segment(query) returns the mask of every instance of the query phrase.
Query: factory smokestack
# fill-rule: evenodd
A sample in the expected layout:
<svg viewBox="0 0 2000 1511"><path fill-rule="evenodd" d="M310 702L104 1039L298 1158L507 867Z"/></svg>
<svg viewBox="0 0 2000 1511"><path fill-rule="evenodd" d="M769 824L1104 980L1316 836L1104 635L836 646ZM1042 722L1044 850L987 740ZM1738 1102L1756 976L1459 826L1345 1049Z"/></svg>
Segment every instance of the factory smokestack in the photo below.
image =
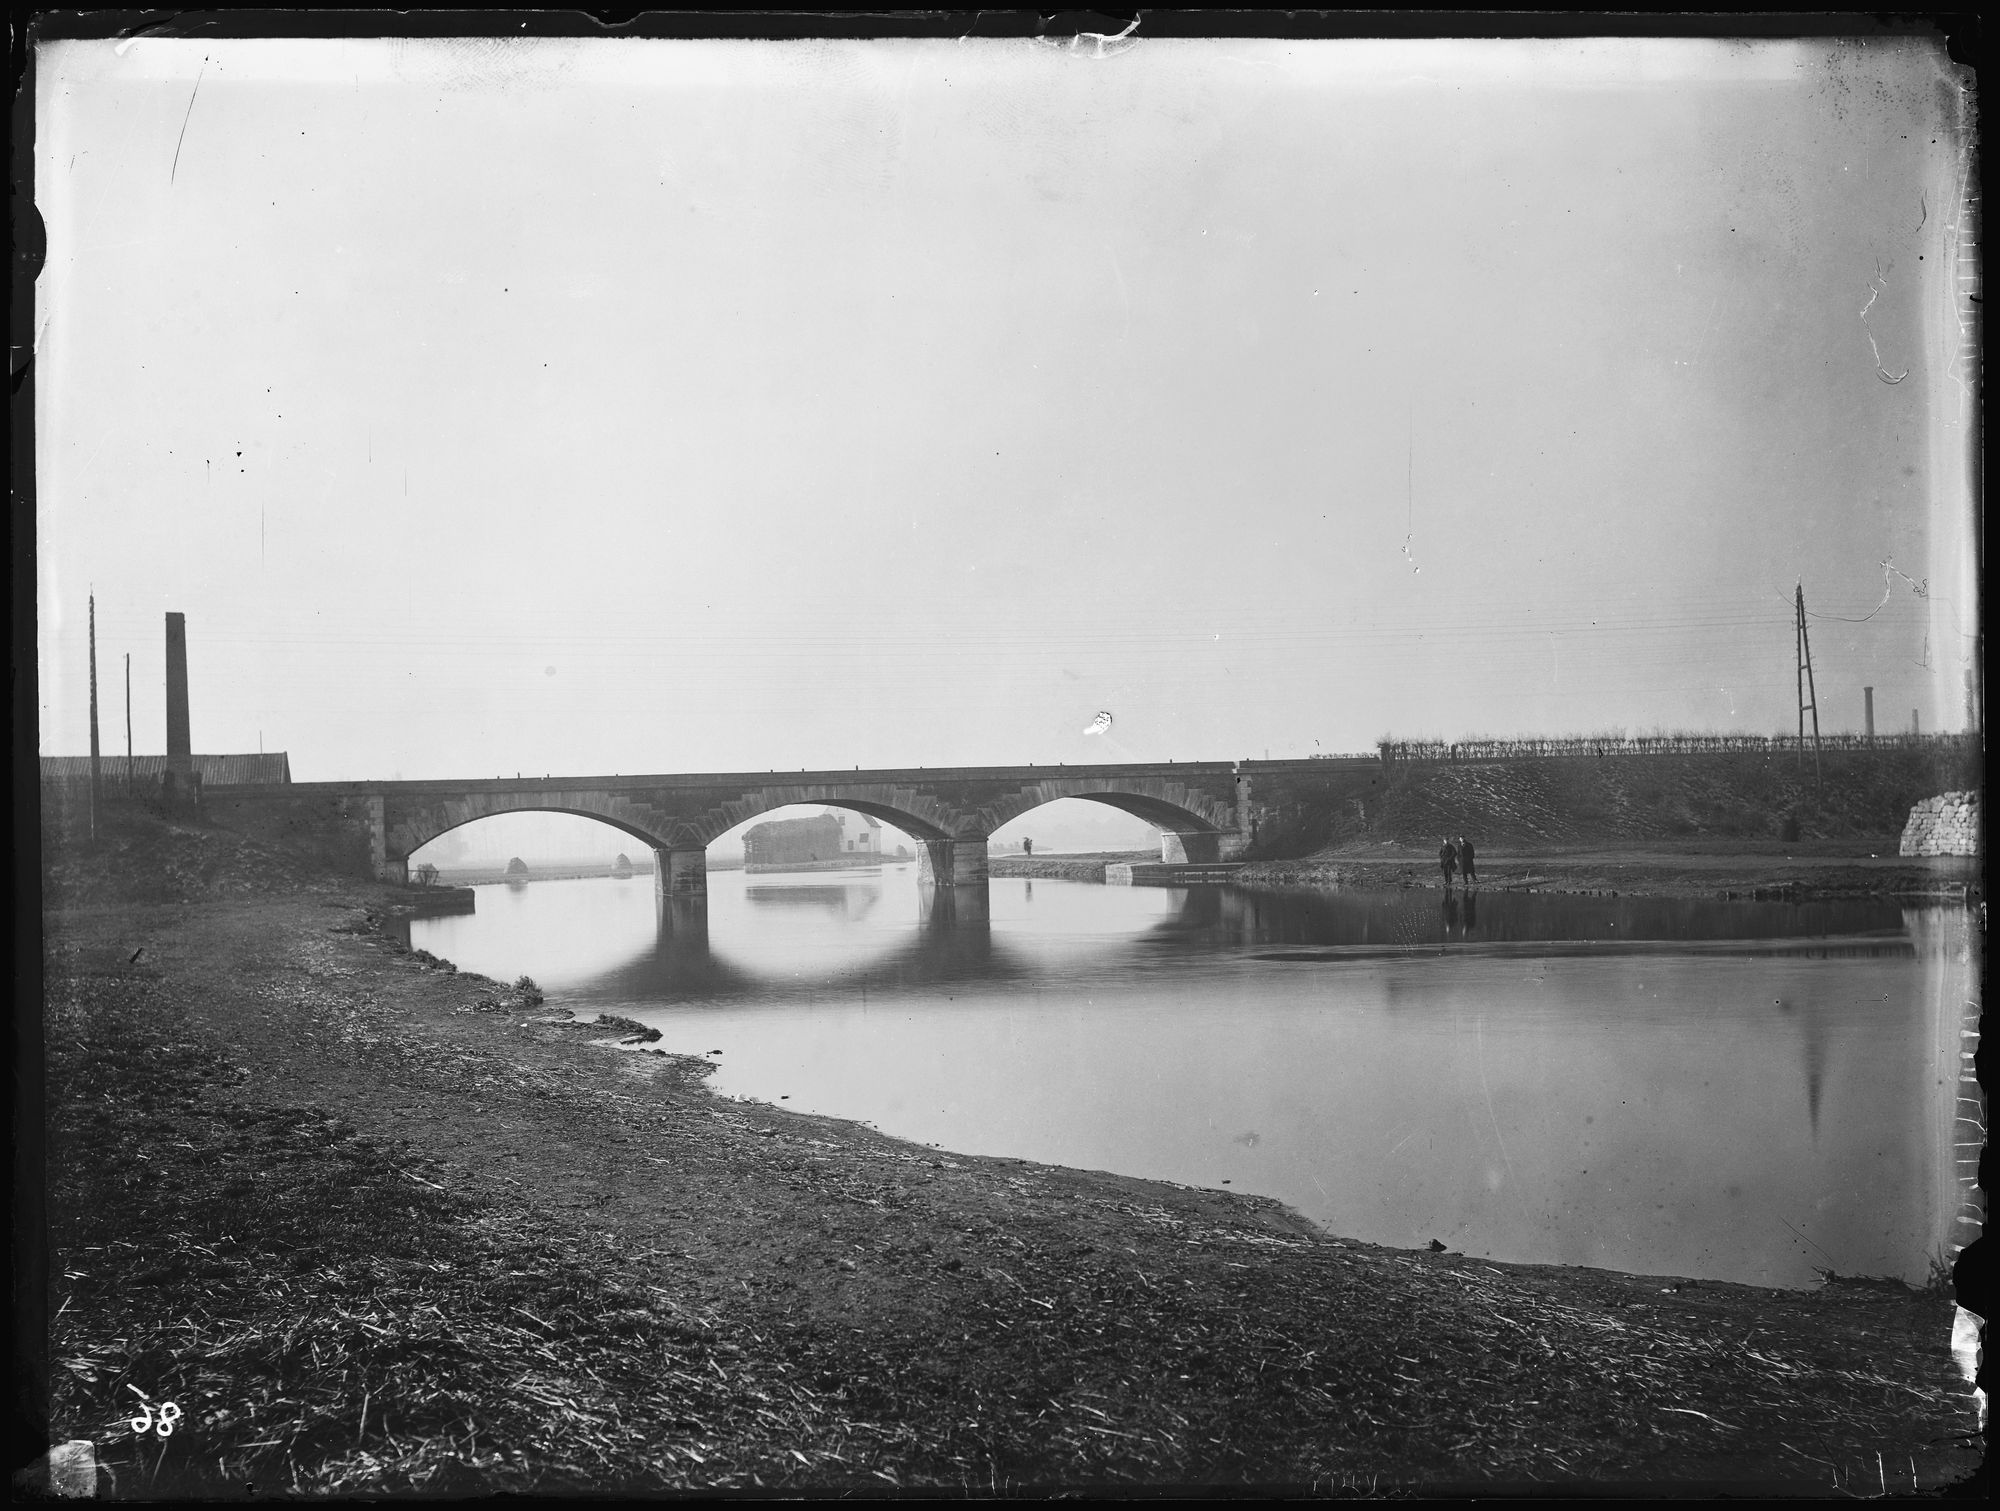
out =
<svg viewBox="0 0 2000 1511"><path fill-rule="evenodd" d="M181 612L167 612L166 617L166 678L167 718L166 747L168 769L183 778L191 774L192 766L185 617Z"/></svg>

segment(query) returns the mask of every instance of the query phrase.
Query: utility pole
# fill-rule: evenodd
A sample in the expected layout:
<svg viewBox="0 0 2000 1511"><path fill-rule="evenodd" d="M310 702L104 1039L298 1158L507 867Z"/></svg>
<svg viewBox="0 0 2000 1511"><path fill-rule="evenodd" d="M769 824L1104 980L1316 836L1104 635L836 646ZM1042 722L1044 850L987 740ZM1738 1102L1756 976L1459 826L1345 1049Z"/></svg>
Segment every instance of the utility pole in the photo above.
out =
<svg viewBox="0 0 2000 1511"><path fill-rule="evenodd" d="M127 731L127 764L125 770L125 794L128 799L133 795L132 781L133 777L133 750L131 709L130 652L125 654L125 719Z"/></svg>
<svg viewBox="0 0 2000 1511"><path fill-rule="evenodd" d="M97 676L95 647L94 591L89 598L89 680L90 702L90 796L89 811L90 833L93 842L96 837L100 779L100 753Z"/></svg>
<svg viewBox="0 0 2000 1511"><path fill-rule="evenodd" d="M1865 732L1868 742L1872 745L1875 735L1875 728L1873 698L1873 687L1864 687L1864 708Z"/></svg>
<svg viewBox="0 0 2000 1511"><path fill-rule="evenodd" d="M1820 736L1813 679L1806 611L1801 581L1796 587L1795 610L1799 712L1799 740L1802 754L1807 711L1812 713L1816 784L1820 775Z"/></svg>

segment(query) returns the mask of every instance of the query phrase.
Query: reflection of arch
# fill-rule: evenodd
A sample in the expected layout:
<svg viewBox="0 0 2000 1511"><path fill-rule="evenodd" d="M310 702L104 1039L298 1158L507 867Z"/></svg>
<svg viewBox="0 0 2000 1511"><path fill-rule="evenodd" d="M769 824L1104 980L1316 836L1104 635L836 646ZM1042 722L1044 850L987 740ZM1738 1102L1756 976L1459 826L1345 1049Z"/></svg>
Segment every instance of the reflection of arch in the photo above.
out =
<svg viewBox="0 0 2000 1511"><path fill-rule="evenodd" d="M811 909L830 912L844 918L865 919L880 901L880 887L835 883L815 885L746 885L743 890L745 901L754 908L759 906L793 909Z"/></svg>
<svg viewBox="0 0 2000 1511"><path fill-rule="evenodd" d="M760 971L755 949L719 954L712 952L705 905L663 900L655 945L569 991L568 995L583 1005L599 1001L642 1004L757 999L779 1000L791 983L786 973ZM892 988L932 987L958 981L1011 979L1024 973L1024 965L995 946L983 888L942 888L933 897L921 900L918 924L879 953L813 975L814 990L835 995Z"/></svg>
<svg viewBox="0 0 2000 1511"><path fill-rule="evenodd" d="M994 982L1029 978L1038 968L1032 959L993 934L986 886L919 890L917 923L882 951L815 975L814 991L832 996L912 990L930 992L957 982ZM593 978L566 989L566 998L581 1007L594 1005L779 1000L791 978L763 967L754 946L720 954L712 952L706 902L661 898L655 944ZM1213 888L1188 888L1179 905L1139 932L1106 946L1107 957L1115 960L1119 952L1204 947L1203 942L1227 918L1223 894Z"/></svg>

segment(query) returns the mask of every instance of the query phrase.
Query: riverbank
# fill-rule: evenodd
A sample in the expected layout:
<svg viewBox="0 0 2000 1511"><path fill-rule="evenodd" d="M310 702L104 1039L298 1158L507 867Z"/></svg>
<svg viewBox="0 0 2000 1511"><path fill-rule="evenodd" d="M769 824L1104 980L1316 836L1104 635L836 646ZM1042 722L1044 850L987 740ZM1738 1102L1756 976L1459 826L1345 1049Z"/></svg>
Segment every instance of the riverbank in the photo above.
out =
<svg viewBox="0 0 2000 1511"><path fill-rule="evenodd" d="M188 831L137 837L117 869L56 854L59 910L45 915L51 1129L54 1438L92 1438L121 1495L704 1489L995 1490L1207 1485L1342 1492L1528 1485L1930 1490L1971 1472L1973 1421L1946 1347L1953 1309L1942 1293L1853 1282L1794 1293L1373 1248L1322 1235L1275 1203L1093 1173L942 1154L851 1124L713 1096L704 1060L551 1010L527 986L504 987L406 950L382 927L407 893L299 874L241 844L207 870L172 860L206 839ZM130 1385L187 1413L171 1440L135 1442ZM152 856L178 881L134 885L130 870Z"/></svg>
<svg viewBox="0 0 2000 1511"><path fill-rule="evenodd" d="M1929 901L1983 898L1983 868L1977 857L1899 857L1892 839L1871 851L1851 843L1710 840L1684 843L1657 842L1626 848L1600 846L1513 848L1477 853L1477 882L1481 889L1745 899L1823 899L1873 896ZM1248 886L1390 887L1443 887L1436 847L1380 845L1323 853L1303 859L1253 861L1236 874L1237 883Z"/></svg>
<svg viewBox="0 0 2000 1511"><path fill-rule="evenodd" d="M1071 854L1011 855L991 856L988 863L990 876L1057 879L1103 883L1108 864L1158 861L1158 850L1127 852L1084 852Z"/></svg>

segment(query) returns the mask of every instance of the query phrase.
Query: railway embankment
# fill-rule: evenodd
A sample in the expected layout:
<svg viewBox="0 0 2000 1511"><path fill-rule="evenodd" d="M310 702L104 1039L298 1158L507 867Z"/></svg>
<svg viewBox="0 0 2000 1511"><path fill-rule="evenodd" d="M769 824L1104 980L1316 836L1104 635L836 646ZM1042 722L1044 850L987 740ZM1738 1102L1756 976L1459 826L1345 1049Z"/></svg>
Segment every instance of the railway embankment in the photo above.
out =
<svg viewBox="0 0 2000 1511"><path fill-rule="evenodd" d="M1435 848L1441 836L1469 835L1483 852L1752 845L1839 844L1854 852L1895 854L1913 805L1936 795L1983 785L1983 758L1975 744L1960 739L1829 752L1820 762L1789 752L1575 755L1453 761L1247 763L1246 769L1259 818L1251 859L1292 859L1382 845Z"/></svg>
<svg viewBox="0 0 2000 1511"><path fill-rule="evenodd" d="M1976 856L1900 854L1913 809L1945 793L1978 787L1982 779L1979 751L1963 739L1830 751L1819 764L1797 753L1724 752L1355 763L1287 763L1249 773L1259 821L1242 882L1247 885L1442 886L1439 842L1464 836L1476 846L1480 884L1504 888L1734 897L1874 895L1954 899L1980 890L1982 869Z"/></svg>

